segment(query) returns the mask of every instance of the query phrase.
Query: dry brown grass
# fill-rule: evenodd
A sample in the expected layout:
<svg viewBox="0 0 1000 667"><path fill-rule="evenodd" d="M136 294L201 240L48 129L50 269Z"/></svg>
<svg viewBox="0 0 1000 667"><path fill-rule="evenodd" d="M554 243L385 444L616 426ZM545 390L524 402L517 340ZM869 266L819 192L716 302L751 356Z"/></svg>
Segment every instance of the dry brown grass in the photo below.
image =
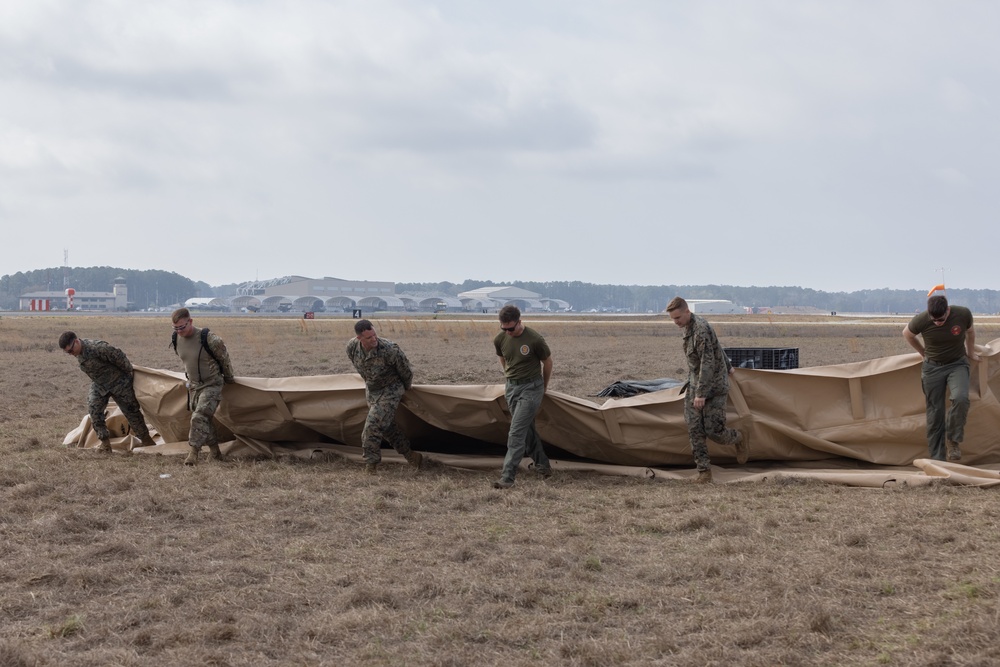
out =
<svg viewBox="0 0 1000 667"><path fill-rule="evenodd" d="M995 555L1000 549L1000 515L994 491L949 486L872 491L793 481L712 486L566 473L546 482L526 475L507 493L487 488L490 476L433 465L420 475L390 464L374 479L344 461L286 463L241 461L187 469L176 458L106 457L57 445L84 413L87 379L53 341L66 328L120 345L140 365L177 369L166 318L4 317L0 321L0 453L5 461L0 471L0 665L723 665L988 665L1000 662L1000 576ZM679 333L665 322L537 323L555 350L555 390L584 396L617 379L671 376L681 364ZM197 317L227 340L239 375L278 376L346 372L343 350L352 322ZM378 323L381 334L402 344L416 367L417 382L497 382L500 372L489 343L496 323L410 320ZM858 327L738 322L716 326L727 346L799 347L802 365L821 365L905 352L900 322ZM977 323L983 343L998 335Z"/></svg>

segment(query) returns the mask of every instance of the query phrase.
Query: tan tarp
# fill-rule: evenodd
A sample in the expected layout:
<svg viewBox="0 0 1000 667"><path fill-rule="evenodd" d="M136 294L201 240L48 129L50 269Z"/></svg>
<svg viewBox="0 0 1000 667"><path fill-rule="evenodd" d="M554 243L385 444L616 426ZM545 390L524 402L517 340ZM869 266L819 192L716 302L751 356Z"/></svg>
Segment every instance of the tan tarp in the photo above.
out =
<svg viewBox="0 0 1000 667"><path fill-rule="evenodd" d="M866 486L946 478L956 483L1000 484L1000 410L1000 338L981 349L981 361L972 365L971 402L961 465L926 460L924 402L920 382L920 356L908 354L855 363L784 371L736 369L729 397L729 424L751 432L751 463L736 471L731 449L709 443L713 463L727 466L716 471L718 481L804 475ZM229 454L304 455L327 451L345 455L358 455L366 410L363 382L356 374L283 378L242 378L224 389L224 399L216 414L220 435ZM692 466L692 459L683 416L683 397L676 388L599 404L556 392L547 393L536 422L544 442L597 463L557 462L556 469L595 468L608 463L622 473L651 477L690 476L690 470L674 471L656 470L659 466ZM455 455L431 455L437 460L459 466L499 468L499 459L477 460L484 443L505 444L509 418L501 385L416 385L405 395L397 420L412 439L435 438L442 431L459 436ZM164 453L183 453L189 421L182 373L136 367L135 391L146 416L166 444L151 449ZM97 445L86 417L81 425L66 437L65 444ZM108 427L128 428L121 416L111 416Z"/></svg>

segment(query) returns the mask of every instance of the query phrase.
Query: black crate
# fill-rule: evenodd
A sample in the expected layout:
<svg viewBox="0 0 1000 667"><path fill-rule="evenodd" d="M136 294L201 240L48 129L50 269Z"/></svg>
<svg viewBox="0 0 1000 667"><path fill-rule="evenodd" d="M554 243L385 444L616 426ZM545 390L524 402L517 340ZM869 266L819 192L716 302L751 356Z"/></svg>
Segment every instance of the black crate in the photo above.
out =
<svg viewBox="0 0 1000 667"><path fill-rule="evenodd" d="M744 368L778 370L797 369L799 365L798 348L724 348L724 352L729 358L733 367Z"/></svg>

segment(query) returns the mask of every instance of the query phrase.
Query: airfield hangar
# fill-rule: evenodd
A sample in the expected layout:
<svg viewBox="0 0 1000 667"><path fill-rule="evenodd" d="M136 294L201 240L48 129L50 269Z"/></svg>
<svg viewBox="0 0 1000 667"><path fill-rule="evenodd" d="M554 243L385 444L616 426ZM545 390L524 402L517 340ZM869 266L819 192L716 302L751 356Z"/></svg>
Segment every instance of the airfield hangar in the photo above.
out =
<svg viewBox="0 0 1000 667"><path fill-rule="evenodd" d="M229 299L191 299L185 305L195 308L245 310L268 312L350 312L356 309L374 312L494 312L508 303L516 305L523 311L566 311L571 306L563 300L544 298L533 292L510 286L493 286L462 293L456 297L434 293L396 294L394 282L372 281L354 281L328 277L317 279L300 276L287 276L264 281L252 281L241 284L237 289L237 294Z"/></svg>

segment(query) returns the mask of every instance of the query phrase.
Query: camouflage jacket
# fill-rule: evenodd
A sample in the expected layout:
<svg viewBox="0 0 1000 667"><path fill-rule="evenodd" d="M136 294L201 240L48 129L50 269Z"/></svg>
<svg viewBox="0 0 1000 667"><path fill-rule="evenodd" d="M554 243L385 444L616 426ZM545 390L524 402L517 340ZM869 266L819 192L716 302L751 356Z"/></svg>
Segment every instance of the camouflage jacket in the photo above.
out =
<svg viewBox="0 0 1000 667"><path fill-rule="evenodd" d="M683 338L683 348L689 365L689 393L695 397L710 398L726 394L729 388L728 376L731 365L720 344L714 331L706 320L692 313L690 321L684 331Z"/></svg>
<svg viewBox="0 0 1000 667"><path fill-rule="evenodd" d="M349 341L346 352L354 367L365 381L369 390L378 391L400 381L405 389L410 389L413 375L410 363L400 347L390 340L379 338L376 348L370 351L364 349L356 337Z"/></svg>
<svg viewBox="0 0 1000 667"><path fill-rule="evenodd" d="M101 340L80 339L81 343L81 351L77 358L80 368L104 394L109 393L112 388L133 382L133 366L123 351Z"/></svg>

